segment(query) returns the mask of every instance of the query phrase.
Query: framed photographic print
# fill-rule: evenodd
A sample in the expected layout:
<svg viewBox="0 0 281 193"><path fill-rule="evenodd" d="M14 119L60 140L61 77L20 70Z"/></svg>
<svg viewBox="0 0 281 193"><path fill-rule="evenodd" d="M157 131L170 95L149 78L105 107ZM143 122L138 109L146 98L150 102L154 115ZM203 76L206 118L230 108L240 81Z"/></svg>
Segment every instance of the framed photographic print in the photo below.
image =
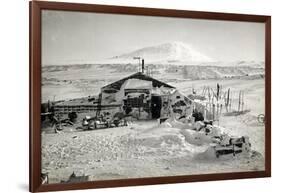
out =
<svg viewBox="0 0 281 193"><path fill-rule="evenodd" d="M271 177L271 16L204 12L176 10L66 3L31 1L30 6L30 192L142 185L264 177Z"/></svg>

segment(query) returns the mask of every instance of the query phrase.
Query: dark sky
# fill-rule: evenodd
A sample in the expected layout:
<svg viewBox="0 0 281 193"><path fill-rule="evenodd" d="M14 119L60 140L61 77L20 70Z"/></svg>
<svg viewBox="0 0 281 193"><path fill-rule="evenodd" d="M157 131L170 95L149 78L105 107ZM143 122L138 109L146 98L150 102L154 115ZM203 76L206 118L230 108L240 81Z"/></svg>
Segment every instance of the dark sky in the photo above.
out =
<svg viewBox="0 0 281 193"><path fill-rule="evenodd" d="M114 56L133 51L140 48L176 41L190 45L203 54L217 61L230 61L247 60L264 61L264 24L258 23L220 21L157 17L121 15L58 11L49 11L45 10L42 14L42 61L43 65L50 65L82 63L88 63L97 61Z"/></svg>

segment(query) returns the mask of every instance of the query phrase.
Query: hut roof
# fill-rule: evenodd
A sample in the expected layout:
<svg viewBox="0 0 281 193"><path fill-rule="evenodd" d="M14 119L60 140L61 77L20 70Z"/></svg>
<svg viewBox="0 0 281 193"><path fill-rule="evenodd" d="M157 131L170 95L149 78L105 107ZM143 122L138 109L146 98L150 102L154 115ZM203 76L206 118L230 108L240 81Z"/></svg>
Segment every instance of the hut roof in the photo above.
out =
<svg viewBox="0 0 281 193"><path fill-rule="evenodd" d="M101 88L104 89L109 89L120 90L121 87L126 80L131 79L138 79L142 80L151 81L153 87L160 87L162 86L170 88L176 88L170 85L153 78L140 72L138 72L122 79L107 85Z"/></svg>
<svg viewBox="0 0 281 193"><path fill-rule="evenodd" d="M132 78L134 79L128 79L125 83L125 84L124 88L127 89L152 89L152 81L143 80Z"/></svg>

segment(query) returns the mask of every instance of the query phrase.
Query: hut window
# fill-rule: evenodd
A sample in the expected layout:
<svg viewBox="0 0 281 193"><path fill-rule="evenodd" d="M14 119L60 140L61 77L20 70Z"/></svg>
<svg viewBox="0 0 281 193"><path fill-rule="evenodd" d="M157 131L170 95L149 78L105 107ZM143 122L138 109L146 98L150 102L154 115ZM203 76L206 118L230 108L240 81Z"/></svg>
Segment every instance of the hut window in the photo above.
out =
<svg viewBox="0 0 281 193"><path fill-rule="evenodd" d="M176 96L177 99L180 99L180 96Z"/></svg>
<svg viewBox="0 0 281 193"><path fill-rule="evenodd" d="M125 105L131 107L138 108L143 106L143 99L141 98L136 97L134 98L128 98L125 103Z"/></svg>

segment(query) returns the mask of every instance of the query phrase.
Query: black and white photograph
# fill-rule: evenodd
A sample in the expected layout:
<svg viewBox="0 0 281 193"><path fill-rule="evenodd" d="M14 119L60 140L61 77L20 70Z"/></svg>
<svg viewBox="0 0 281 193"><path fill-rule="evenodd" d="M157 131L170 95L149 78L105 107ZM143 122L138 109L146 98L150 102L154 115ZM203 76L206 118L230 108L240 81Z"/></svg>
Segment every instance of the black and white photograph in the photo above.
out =
<svg viewBox="0 0 281 193"><path fill-rule="evenodd" d="M145 178L168 176L180 176L204 174L215 174L235 172L265 171L265 23L150 16L52 10L43 10L41 17L42 42L41 91L41 184L71 183L107 180Z"/></svg>

